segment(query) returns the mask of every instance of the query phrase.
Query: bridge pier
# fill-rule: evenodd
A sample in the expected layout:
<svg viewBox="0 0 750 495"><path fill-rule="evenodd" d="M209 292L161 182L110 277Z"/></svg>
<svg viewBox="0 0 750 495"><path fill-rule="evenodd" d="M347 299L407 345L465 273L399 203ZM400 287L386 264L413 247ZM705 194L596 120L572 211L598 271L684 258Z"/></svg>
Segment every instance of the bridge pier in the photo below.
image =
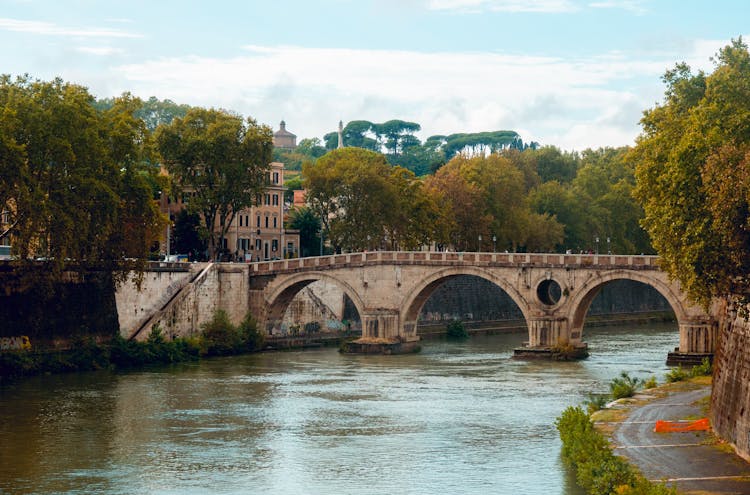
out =
<svg viewBox="0 0 750 495"><path fill-rule="evenodd" d="M712 359L717 346L718 338L718 326L715 322L708 320L699 320L695 321L678 322L680 338L679 347L675 351L668 354L667 361L667 365L671 366L682 365L682 364L691 366L700 364L704 358Z"/></svg>
<svg viewBox="0 0 750 495"><path fill-rule="evenodd" d="M399 311L380 309L380 310L364 312L360 316L362 324L362 337L352 342L346 343L342 348L344 352L362 354L399 354L415 352L419 350L419 338L416 334L416 327L402 329L399 320Z"/></svg>
<svg viewBox="0 0 750 495"><path fill-rule="evenodd" d="M588 353L586 344L581 342L581 332L572 332L567 318L554 316L531 317L527 321L529 332L529 340L527 346L515 349L513 354L517 357L539 357L577 359L587 357Z"/></svg>

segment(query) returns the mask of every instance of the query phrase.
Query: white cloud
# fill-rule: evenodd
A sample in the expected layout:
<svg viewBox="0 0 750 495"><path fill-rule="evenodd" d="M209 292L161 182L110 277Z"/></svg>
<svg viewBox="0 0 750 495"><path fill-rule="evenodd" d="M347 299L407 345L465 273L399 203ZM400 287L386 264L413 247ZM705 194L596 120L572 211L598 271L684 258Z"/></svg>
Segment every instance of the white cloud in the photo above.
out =
<svg viewBox="0 0 750 495"><path fill-rule="evenodd" d="M591 2L588 6L592 8L613 9L620 9L628 11L638 15L646 14L648 11L644 0L603 0L601 1Z"/></svg>
<svg viewBox="0 0 750 495"><path fill-rule="evenodd" d="M108 85L101 81L91 87L100 97L130 91L142 97L156 96L194 105L232 109L274 126L283 118L291 131L301 137L320 137L336 128L338 120L366 119L377 123L396 118L418 122L423 126L422 139L434 134L509 129L519 131L525 141L533 140L567 149L631 144L638 133L641 112L663 98L663 87L659 76L677 60L706 59L725 42L695 42L687 52L665 54L652 58L630 58L620 53L577 59L509 55L489 52L431 53L397 50L369 50L314 48L291 46L247 46L247 54L228 59L197 57L164 58L112 68Z"/></svg>
<svg viewBox="0 0 750 495"><path fill-rule="evenodd" d="M432 10L447 10L473 13L486 11L507 12L531 12L548 13L571 12L579 9L571 0L428 0L428 8Z"/></svg>
<svg viewBox="0 0 750 495"><path fill-rule="evenodd" d="M0 30L14 31L40 35L73 37L92 38L140 38L142 35L117 29L99 28L84 28L60 26L53 23L41 21L33 21L4 18L0 18Z"/></svg>
<svg viewBox="0 0 750 495"><path fill-rule="evenodd" d="M76 47L76 51L80 51L79 52L93 55L104 56L114 55L124 53L122 49L109 46L80 46Z"/></svg>

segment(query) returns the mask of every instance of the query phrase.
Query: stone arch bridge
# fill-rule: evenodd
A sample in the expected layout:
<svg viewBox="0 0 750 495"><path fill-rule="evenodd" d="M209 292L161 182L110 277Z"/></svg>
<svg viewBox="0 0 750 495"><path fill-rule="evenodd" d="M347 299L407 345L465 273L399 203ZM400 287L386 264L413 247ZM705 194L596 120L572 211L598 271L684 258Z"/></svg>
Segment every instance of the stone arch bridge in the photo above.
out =
<svg viewBox="0 0 750 495"><path fill-rule="evenodd" d="M140 318L131 318L131 328L120 328L126 337L145 338L149 327L157 323L171 335L190 335L217 308L225 309L234 320L239 320L249 309L269 335L278 332L287 307L298 292L316 280L335 284L350 298L360 315L363 339L388 342L412 342L417 340L417 320L422 307L436 289L449 278L467 275L481 277L499 286L519 307L527 323L529 349L542 349L561 344L583 346L584 320L590 304L604 285L611 281L624 279L643 283L656 289L671 305L679 326L679 354L708 354L714 352L718 328L703 309L689 301L676 281L672 281L658 266L658 258L653 256L427 252L388 252L378 251L245 264L211 264L193 268L194 273L176 289L171 289L167 303Z"/></svg>

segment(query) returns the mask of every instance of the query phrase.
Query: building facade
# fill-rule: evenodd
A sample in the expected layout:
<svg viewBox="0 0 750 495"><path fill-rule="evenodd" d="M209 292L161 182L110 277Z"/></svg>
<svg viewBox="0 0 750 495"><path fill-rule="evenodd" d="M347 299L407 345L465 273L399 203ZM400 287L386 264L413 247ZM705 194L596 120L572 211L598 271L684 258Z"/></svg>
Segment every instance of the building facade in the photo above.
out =
<svg viewBox="0 0 750 495"><path fill-rule="evenodd" d="M222 260L247 262L299 257L299 230L285 229L285 217L288 207L284 202L284 165L279 162L271 162L268 174L267 186L263 194L256 198L256 206L244 209L236 214L224 238ZM170 221L165 233L161 249L162 254L172 257L186 253L175 253L173 246L173 226L179 212L188 206L194 193L186 190L174 197L161 197L161 211L168 214Z"/></svg>
<svg viewBox="0 0 750 495"><path fill-rule="evenodd" d="M263 195L258 198L257 206L240 211L236 216L226 236L226 245L232 247L240 261L256 261L291 258L299 256L299 231L286 229L285 224L288 206L284 202L284 164L279 162L272 162L270 166L268 186Z"/></svg>
<svg viewBox="0 0 750 495"><path fill-rule="evenodd" d="M256 198L255 206L244 209L236 214L224 238L221 259L244 262L291 258L299 256L299 230L286 229L285 225L287 212L290 206L284 203L284 164L280 162L271 162L267 178L267 186L263 194ZM173 247L173 226L178 213L187 207L194 193L186 190L175 197L162 197L160 202L161 210L169 215L170 222L165 232L160 253L173 257L184 253L176 253ZM280 129L273 134L273 147L291 150L296 149L296 135L286 130L286 125L283 119L280 123Z"/></svg>

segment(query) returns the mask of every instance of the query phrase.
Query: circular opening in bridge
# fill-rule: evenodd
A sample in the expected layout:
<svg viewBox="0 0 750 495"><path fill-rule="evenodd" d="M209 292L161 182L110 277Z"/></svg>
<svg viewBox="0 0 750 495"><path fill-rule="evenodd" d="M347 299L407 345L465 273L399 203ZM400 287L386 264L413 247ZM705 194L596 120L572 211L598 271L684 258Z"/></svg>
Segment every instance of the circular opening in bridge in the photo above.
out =
<svg viewBox="0 0 750 495"><path fill-rule="evenodd" d="M562 293L560 285L555 280L543 280L537 288L537 294L538 298L543 304L551 306L557 304L560 300Z"/></svg>

